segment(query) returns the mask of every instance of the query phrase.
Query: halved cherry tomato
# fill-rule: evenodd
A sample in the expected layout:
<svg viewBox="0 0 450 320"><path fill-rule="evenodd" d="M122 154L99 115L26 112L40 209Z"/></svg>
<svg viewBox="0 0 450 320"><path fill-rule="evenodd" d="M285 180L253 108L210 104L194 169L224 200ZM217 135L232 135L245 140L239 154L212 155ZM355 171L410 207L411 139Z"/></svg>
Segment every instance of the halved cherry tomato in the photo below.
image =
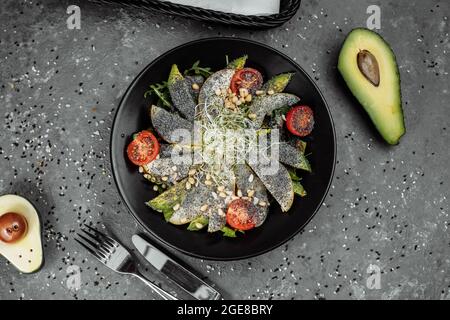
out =
<svg viewBox="0 0 450 320"><path fill-rule="evenodd" d="M133 140L127 147L127 154L130 161L134 164L140 166L147 164L152 161L156 158L159 152L159 143L154 135L149 131L145 130L138 133Z"/></svg>
<svg viewBox="0 0 450 320"><path fill-rule="evenodd" d="M304 105L300 106L296 106L290 109L286 116L286 125L289 131L293 134L302 137L309 135L312 131L314 126L314 118L312 109L309 106Z"/></svg>
<svg viewBox="0 0 450 320"><path fill-rule="evenodd" d="M243 199L236 199L231 202L228 207L227 212L226 219L228 224L232 227L236 229L244 231L254 228L255 226L254 218L256 214L256 209L255 205L251 202L247 200Z"/></svg>
<svg viewBox="0 0 450 320"><path fill-rule="evenodd" d="M258 70L251 68L242 68L244 69L237 70L234 75L231 82L230 88L235 94L239 94L239 89L243 88L248 89L249 93L253 94L260 89L263 83L263 78L261 74Z"/></svg>

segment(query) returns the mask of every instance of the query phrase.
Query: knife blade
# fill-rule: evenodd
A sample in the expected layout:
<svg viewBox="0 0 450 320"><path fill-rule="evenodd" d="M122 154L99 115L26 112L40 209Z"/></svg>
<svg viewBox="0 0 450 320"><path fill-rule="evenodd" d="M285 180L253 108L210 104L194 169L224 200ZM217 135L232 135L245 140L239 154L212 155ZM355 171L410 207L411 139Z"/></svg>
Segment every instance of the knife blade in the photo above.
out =
<svg viewBox="0 0 450 320"><path fill-rule="evenodd" d="M220 293L191 272L169 257L140 236L138 235L133 235L132 240L133 244L140 253L150 264L165 275L174 282L181 288L193 297L199 300L217 300L221 299Z"/></svg>

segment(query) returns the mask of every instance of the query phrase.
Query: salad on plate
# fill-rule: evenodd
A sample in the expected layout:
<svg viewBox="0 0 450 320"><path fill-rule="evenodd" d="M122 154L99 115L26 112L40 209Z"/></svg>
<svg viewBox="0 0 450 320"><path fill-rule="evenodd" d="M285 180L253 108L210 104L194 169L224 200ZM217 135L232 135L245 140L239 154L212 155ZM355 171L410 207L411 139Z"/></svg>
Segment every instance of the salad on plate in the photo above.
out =
<svg viewBox="0 0 450 320"><path fill-rule="evenodd" d="M201 66L199 61L183 72L174 64L165 83L151 84L144 97L152 96L156 102L148 109L152 126L134 134L126 150L129 159L160 194L145 203L152 209L161 213L166 221L175 225L183 225L190 231L222 232L226 237L236 237L238 232L242 233L261 226L269 213L270 206L279 205L284 213L290 210L295 195L303 197L307 194L301 183L301 173L308 173L312 170L306 154L307 144L304 140L314 129L314 116L312 107L300 104L300 98L294 94L284 92L294 74L282 73L266 81L260 71L246 66L247 55L226 63L225 69L213 72L210 68Z"/></svg>

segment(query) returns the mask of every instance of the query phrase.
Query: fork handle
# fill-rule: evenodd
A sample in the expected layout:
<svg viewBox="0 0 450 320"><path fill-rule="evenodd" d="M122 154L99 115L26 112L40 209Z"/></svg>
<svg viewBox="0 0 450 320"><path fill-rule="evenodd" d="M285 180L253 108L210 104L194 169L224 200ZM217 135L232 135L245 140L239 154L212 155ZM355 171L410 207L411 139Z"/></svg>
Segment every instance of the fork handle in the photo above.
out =
<svg viewBox="0 0 450 320"><path fill-rule="evenodd" d="M141 273L137 272L132 274L146 284L161 297L165 300L178 300L177 298L163 289L159 287L150 281L144 276Z"/></svg>

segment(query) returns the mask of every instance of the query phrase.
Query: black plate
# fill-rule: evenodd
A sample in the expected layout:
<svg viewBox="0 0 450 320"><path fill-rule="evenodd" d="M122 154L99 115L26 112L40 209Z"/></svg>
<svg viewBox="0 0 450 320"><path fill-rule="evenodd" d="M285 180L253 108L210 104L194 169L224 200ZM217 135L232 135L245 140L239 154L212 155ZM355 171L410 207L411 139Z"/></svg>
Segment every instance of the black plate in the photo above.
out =
<svg viewBox="0 0 450 320"><path fill-rule="evenodd" d="M220 260L234 260L256 256L279 246L299 232L310 220L320 207L331 183L335 165L336 148L334 127L328 107L320 91L303 69L287 56L265 45L248 40L232 38L208 38L187 43L171 50L159 57L147 66L134 80L123 97L115 117L111 139L111 158L113 173L119 191L126 205L135 218L142 224L144 228L160 241L189 255L205 259ZM271 207L268 218L262 226L235 238L224 238L221 233L209 234L205 232L191 232L182 227L175 226L165 222L161 214L151 210L144 203L156 195L151 185L137 172L137 168L127 160L125 151L133 133L149 127L151 122L147 113L148 107L153 103L152 98L143 99L144 93L150 84L166 80L172 64L177 63L181 70L189 68L196 60L201 60L201 65L217 70L224 68L226 55L234 58L245 54L249 55L248 65L261 71L266 79L282 72L295 71L296 73L286 91L300 96L303 103L310 105L314 110L316 124L313 133L309 138L307 151L313 168L313 174L304 174L302 183L309 194L304 198L296 197L293 207L288 213L281 213L279 206L274 203Z"/></svg>

